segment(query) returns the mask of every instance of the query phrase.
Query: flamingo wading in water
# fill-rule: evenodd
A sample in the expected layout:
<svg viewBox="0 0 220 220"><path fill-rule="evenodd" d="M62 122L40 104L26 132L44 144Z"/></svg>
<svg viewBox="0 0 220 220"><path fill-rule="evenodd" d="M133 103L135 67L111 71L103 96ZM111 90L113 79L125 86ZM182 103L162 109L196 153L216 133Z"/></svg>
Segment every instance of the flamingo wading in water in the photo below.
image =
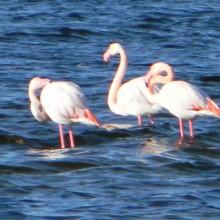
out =
<svg viewBox="0 0 220 220"><path fill-rule="evenodd" d="M146 75L146 80L148 84L149 88L148 99L149 97L150 102L159 104L179 119L179 123L180 135L182 139L184 137L183 120L189 120L189 124L190 136L193 137L194 135L192 121L196 116L202 116L204 115L218 117L220 116L220 109L214 101L210 99L208 95L195 86L187 82L183 81L174 81L174 74L171 66L165 63L161 62L157 62L150 67L150 69ZM161 89L158 93L154 93L154 87L157 83L164 84Z"/></svg>
<svg viewBox="0 0 220 220"><path fill-rule="evenodd" d="M30 81L29 86L29 90L30 108L33 115L37 120L41 122L51 120L54 122L59 124L59 131L61 146L62 149L65 148L65 143L63 131L63 125L79 122L90 125L94 125L98 126L100 125L94 114L85 106L85 99L83 94L81 91L79 86L71 82L63 81L57 81L51 82L49 79L36 77ZM73 147L75 146L72 129L69 127L70 146ZM36 96L40 92L40 97Z"/></svg>
<svg viewBox="0 0 220 220"><path fill-rule="evenodd" d="M143 76L135 78L123 84L122 85L122 81L127 70L127 64L128 62L126 53L122 46L118 43L111 43L103 55L104 62L108 62L111 56L120 55L120 62L116 72L109 90L107 102L110 109L113 113L124 116L130 115L138 117L138 124L141 125L142 123L142 116L147 115L151 117L151 115L157 113L161 109L159 105L150 103L147 98L146 95L148 89L145 83L145 77ZM153 123L153 121L151 118L151 123Z"/></svg>

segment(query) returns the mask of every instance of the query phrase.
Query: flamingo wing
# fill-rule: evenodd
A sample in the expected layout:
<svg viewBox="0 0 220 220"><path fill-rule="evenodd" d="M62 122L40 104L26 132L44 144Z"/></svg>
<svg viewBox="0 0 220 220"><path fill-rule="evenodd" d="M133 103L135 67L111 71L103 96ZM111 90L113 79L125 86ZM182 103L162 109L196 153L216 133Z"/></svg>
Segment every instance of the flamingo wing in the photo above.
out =
<svg viewBox="0 0 220 220"><path fill-rule="evenodd" d="M154 95L151 101L155 103L158 103L172 114L179 118L186 119L191 119L196 116L207 115L218 117L220 116L220 110L217 104L212 100L209 97L205 92L193 85L189 83L182 81L173 81L164 85L158 93Z"/></svg>
<svg viewBox="0 0 220 220"><path fill-rule="evenodd" d="M133 79L123 84L120 88L117 95L117 100L118 104L120 107L121 111L123 111L124 115L133 115L137 116L138 115L142 115L154 113L152 106L152 105L148 100L146 96L146 92L147 88L146 88L144 79L143 77L139 77L134 79Z"/></svg>
<svg viewBox="0 0 220 220"><path fill-rule="evenodd" d="M162 87L158 94L156 95L156 99L158 103L177 117L182 118L191 118L195 116L199 112L194 112L195 108L204 109L207 103L207 96L205 96L205 93L201 93L201 91L196 87L186 82L182 81L173 81L169 83L168 83Z"/></svg>
<svg viewBox="0 0 220 220"><path fill-rule="evenodd" d="M79 117L79 116L84 114L83 111L85 108L85 100L84 96L79 87L79 86L71 82L60 81L58 82L54 82L46 86L43 90L41 94L41 102L45 110L52 120L58 123L64 124L68 123L71 118Z"/></svg>

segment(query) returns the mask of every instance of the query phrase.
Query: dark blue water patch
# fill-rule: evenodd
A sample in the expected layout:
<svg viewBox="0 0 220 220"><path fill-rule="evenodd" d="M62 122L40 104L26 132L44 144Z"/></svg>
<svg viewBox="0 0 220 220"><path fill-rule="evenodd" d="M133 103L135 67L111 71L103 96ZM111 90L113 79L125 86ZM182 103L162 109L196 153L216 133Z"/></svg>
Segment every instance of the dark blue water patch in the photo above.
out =
<svg viewBox="0 0 220 220"><path fill-rule="evenodd" d="M63 28L59 28L60 33L61 33L65 36L69 36L73 35L74 37L74 35L85 36L89 37L89 35L95 35L95 32L93 32L87 29L76 29L65 27L61 27Z"/></svg>
<svg viewBox="0 0 220 220"><path fill-rule="evenodd" d="M79 12L69 12L71 13L67 14L67 16L75 21L78 20L78 21L82 21L86 20L85 16L83 16L83 14Z"/></svg>
<svg viewBox="0 0 220 220"><path fill-rule="evenodd" d="M85 162L79 161L80 162L74 161L51 161L47 163L45 161L44 164L47 167L51 167L56 172L62 172L70 170L85 169L95 167L99 165L95 163L91 161L92 162L86 161Z"/></svg>
<svg viewBox="0 0 220 220"><path fill-rule="evenodd" d="M212 162L203 161L200 161L192 163L188 162L184 162L180 163L180 162L173 163L169 165L170 167L168 168L173 168L182 172L186 172L190 173L197 172L201 170L203 170L205 172L215 171L219 169L219 165L216 164Z"/></svg>
<svg viewBox="0 0 220 220"><path fill-rule="evenodd" d="M18 174L21 173L30 173L35 171L35 169L31 167L21 166L16 166L4 165L0 165L0 172L1 174L18 173Z"/></svg>
<svg viewBox="0 0 220 220"><path fill-rule="evenodd" d="M138 24L137 24L133 27L141 30L146 30L144 31L151 29L149 30L155 29L159 29L157 28L163 26L163 24L170 23L171 23L175 22L173 18L169 16L166 15L162 16L154 17L156 16L147 15L147 17L141 17L138 22L140 23Z"/></svg>
<svg viewBox="0 0 220 220"><path fill-rule="evenodd" d="M0 211L1 215L2 218L4 219L17 220L21 220L25 219L26 215L23 214L19 211L7 211L7 209L4 211Z"/></svg>
<svg viewBox="0 0 220 220"><path fill-rule="evenodd" d="M215 159L219 159L220 155L220 151L219 148L213 147L213 143L216 143L211 141L204 143L199 142L201 141L197 141L197 143L193 143L189 145L189 147L183 149L186 153L190 153L190 155L196 155L205 157Z"/></svg>
<svg viewBox="0 0 220 220"><path fill-rule="evenodd" d="M213 75L209 76L201 76L199 77L201 81L206 82L204 83L211 82L219 82L220 80L220 75Z"/></svg>
<svg viewBox="0 0 220 220"><path fill-rule="evenodd" d="M66 27L62 27L58 29L56 29L56 28L50 31L52 32L48 33L48 29L46 32L46 29L38 29L34 30L31 32L30 33L22 31L18 31L6 33L2 37L2 41L5 42L14 42L18 40L27 41L27 38L29 38L34 41L40 40L41 42L44 41L44 42L50 40L54 42L70 40L83 39L88 38L90 34L91 35L96 35L96 33L85 29L86 30L80 29L74 29Z"/></svg>

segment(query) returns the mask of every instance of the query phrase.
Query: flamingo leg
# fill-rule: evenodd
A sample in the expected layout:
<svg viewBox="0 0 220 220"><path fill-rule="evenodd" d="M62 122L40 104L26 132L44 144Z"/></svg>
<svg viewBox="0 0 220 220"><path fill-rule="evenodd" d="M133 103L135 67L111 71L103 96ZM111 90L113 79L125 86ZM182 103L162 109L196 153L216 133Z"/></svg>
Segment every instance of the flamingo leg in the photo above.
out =
<svg viewBox="0 0 220 220"><path fill-rule="evenodd" d="M194 137L193 127L192 120L189 120L189 126L190 136L193 137Z"/></svg>
<svg viewBox="0 0 220 220"><path fill-rule="evenodd" d="M179 125L180 135L182 139L184 136L183 125L183 121L180 117L179 120Z"/></svg>
<svg viewBox="0 0 220 220"><path fill-rule="evenodd" d="M137 116L138 120L138 125L141 126L142 124L142 117L141 116Z"/></svg>
<svg viewBox="0 0 220 220"><path fill-rule="evenodd" d="M154 125L154 120L153 116L149 116L150 124L153 125Z"/></svg>
<svg viewBox="0 0 220 220"><path fill-rule="evenodd" d="M60 138L61 148L64 149L65 148L65 144L63 132L63 128L61 124L59 124L59 132Z"/></svg>
<svg viewBox="0 0 220 220"><path fill-rule="evenodd" d="M69 127L69 134L70 142L70 146L71 148L75 147L75 142L74 141L72 129L73 128Z"/></svg>

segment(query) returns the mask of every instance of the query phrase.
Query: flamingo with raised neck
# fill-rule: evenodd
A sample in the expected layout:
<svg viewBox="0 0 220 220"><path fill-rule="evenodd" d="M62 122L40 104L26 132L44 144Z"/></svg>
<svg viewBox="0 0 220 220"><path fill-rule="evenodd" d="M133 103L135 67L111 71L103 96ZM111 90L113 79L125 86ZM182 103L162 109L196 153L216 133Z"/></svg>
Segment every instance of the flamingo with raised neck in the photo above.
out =
<svg viewBox="0 0 220 220"><path fill-rule="evenodd" d="M130 115L138 117L138 124L141 125L142 123L142 116L146 115L150 117L161 109L159 105L150 103L147 98L146 93L148 89L145 83L145 76L141 76L130 80L122 84L123 79L127 71L128 61L126 53L122 46L118 43L111 43L103 55L104 62L109 62L110 57L119 54L120 58L120 62L114 76L109 90L107 102L109 107L112 112L119 115L126 116ZM150 121L153 123L153 120Z"/></svg>

